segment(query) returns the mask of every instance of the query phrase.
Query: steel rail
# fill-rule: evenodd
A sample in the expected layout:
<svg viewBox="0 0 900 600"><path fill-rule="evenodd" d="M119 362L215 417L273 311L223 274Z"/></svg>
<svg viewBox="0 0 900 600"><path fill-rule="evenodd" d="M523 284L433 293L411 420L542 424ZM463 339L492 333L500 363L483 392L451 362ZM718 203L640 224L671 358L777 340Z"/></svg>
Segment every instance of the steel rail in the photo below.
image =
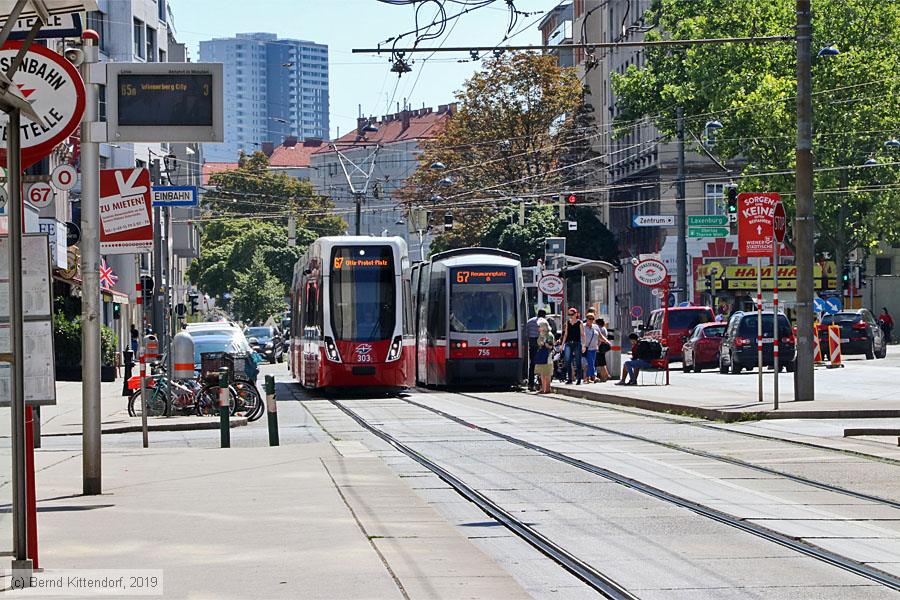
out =
<svg viewBox="0 0 900 600"><path fill-rule="evenodd" d="M372 425L357 413L334 399L327 400L350 417L359 425L432 472L449 485L458 493L474 504L489 516L499 522L516 535L610 600L637 600L637 597L613 580L571 554L526 524L515 518L494 502L433 461L398 440L386 432Z"/></svg>
<svg viewBox="0 0 900 600"><path fill-rule="evenodd" d="M676 506L682 507L702 516L772 542L828 564L868 579L895 591L900 591L900 578L860 562L750 522L738 518L718 510L703 505L609 470L550 449L479 425L445 412L405 398L397 398L405 403L433 413L465 427L481 432L544 455L550 458L630 488L646 495Z"/></svg>
<svg viewBox="0 0 900 600"><path fill-rule="evenodd" d="M456 394L484 402L517 410L553 419L574 425L634 440L661 446L669 449L742 467L764 473L778 476L823 490L885 505L900 509L900 502L885 498L843 488L837 486L769 468L726 456L695 449L668 442L657 440L636 434L629 433L537 410L514 405L466 393Z"/></svg>

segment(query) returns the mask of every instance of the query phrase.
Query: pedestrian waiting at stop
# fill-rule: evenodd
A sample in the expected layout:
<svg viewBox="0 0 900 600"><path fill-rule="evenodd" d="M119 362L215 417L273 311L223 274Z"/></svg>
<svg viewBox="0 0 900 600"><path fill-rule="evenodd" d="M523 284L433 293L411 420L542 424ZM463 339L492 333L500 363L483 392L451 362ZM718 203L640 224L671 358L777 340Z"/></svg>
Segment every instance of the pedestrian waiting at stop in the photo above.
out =
<svg viewBox="0 0 900 600"><path fill-rule="evenodd" d="M555 337L550 329L549 322L545 319L539 319L539 333L536 341L537 349L534 356L535 372L540 377L540 382L538 394L546 394L550 393L550 386L553 370L553 358L552 356L555 343Z"/></svg>
<svg viewBox="0 0 900 600"><path fill-rule="evenodd" d="M539 309L536 316L529 319L525 325L525 336L528 341L528 370L527 385L529 391L534 391L535 385L535 377L536 355L539 350L539 338L541 325L545 324L548 331L550 330L549 323L546 319L546 311L543 309Z"/></svg>
<svg viewBox="0 0 900 600"><path fill-rule="evenodd" d="M579 317L578 311L574 308L570 308L568 312L568 318L564 324L563 328L562 341L566 380L566 384L572 384L572 376L573 362L576 375L576 385L581 385L583 376L582 363L582 356L585 350L584 343L585 336L583 324Z"/></svg>
<svg viewBox="0 0 900 600"><path fill-rule="evenodd" d="M651 340L641 340L636 333L632 333L628 336L632 346L632 359L624 363L620 380L615 385L623 385L636 386L638 375L641 369L648 369L652 367L651 359L658 358L655 354Z"/></svg>
<svg viewBox="0 0 900 600"><path fill-rule="evenodd" d="M596 368L600 383L604 383L610 379L610 376L607 365L607 354L611 349L610 335L603 318L597 318L596 324L600 331L600 336L598 350L596 360Z"/></svg>
<svg viewBox="0 0 900 600"><path fill-rule="evenodd" d="M596 367L597 355L601 341L602 334L599 327L595 321L595 315L589 312L586 316L584 326L585 339L584 344L585 350L584 354L586 366L586 382L593 383L597 381L597 372Z"/></svg>

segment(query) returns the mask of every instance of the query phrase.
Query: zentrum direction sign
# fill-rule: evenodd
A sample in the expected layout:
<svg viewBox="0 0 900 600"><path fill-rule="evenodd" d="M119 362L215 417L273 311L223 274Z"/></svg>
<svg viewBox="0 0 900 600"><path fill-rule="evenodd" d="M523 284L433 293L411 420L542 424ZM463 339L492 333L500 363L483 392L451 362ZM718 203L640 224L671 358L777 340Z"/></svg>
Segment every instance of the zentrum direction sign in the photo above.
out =
<svg viewBox="0 0 900 600"><path fill-rule="evenodd" d="M83 115L85 104L85 88L78 70L63 56L43 46L32 44L13 79L14 83L39 116L44 119L46 125L34 123L23 115L21 123L21 160L23 170L49 155L57 145L68 138L77 128ZM22 44L17 41L9 41L0 48L0 69L6 71ZM0 113L0 136L6 140L7 115ZM6 167L6 149L4 144L0 151L0 165Z"/></svg>

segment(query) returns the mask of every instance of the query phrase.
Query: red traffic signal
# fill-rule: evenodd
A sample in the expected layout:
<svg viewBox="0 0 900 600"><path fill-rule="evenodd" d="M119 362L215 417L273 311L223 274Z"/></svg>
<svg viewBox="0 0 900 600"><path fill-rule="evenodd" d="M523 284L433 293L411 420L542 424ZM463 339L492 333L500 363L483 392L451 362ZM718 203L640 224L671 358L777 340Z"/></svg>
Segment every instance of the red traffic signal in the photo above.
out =
<svg viewBox="0 0 900 600"><path fill-rule="evenodd" d="M567 203L571 205L572 205L576 204L578 199L576 195L574 194L569 194L567 197Z"/></svg>

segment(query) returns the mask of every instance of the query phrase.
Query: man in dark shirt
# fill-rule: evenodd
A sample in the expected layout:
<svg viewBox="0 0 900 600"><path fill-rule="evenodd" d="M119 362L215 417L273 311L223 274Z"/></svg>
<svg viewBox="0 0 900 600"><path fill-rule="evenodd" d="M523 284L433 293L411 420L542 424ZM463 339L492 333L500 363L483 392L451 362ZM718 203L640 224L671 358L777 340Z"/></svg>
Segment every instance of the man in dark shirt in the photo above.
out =
<svg viewBox="0 0 900 600"><path fill-rule="evenodd" d="M629 336L632 346L632 359L624 363L621 378L615 385L637 385L637 377L640 369L647 369L652 367L650 354L648 344L642 344L637 334L631 333ZM626 382L626 377L631 378Z"/></svg>

